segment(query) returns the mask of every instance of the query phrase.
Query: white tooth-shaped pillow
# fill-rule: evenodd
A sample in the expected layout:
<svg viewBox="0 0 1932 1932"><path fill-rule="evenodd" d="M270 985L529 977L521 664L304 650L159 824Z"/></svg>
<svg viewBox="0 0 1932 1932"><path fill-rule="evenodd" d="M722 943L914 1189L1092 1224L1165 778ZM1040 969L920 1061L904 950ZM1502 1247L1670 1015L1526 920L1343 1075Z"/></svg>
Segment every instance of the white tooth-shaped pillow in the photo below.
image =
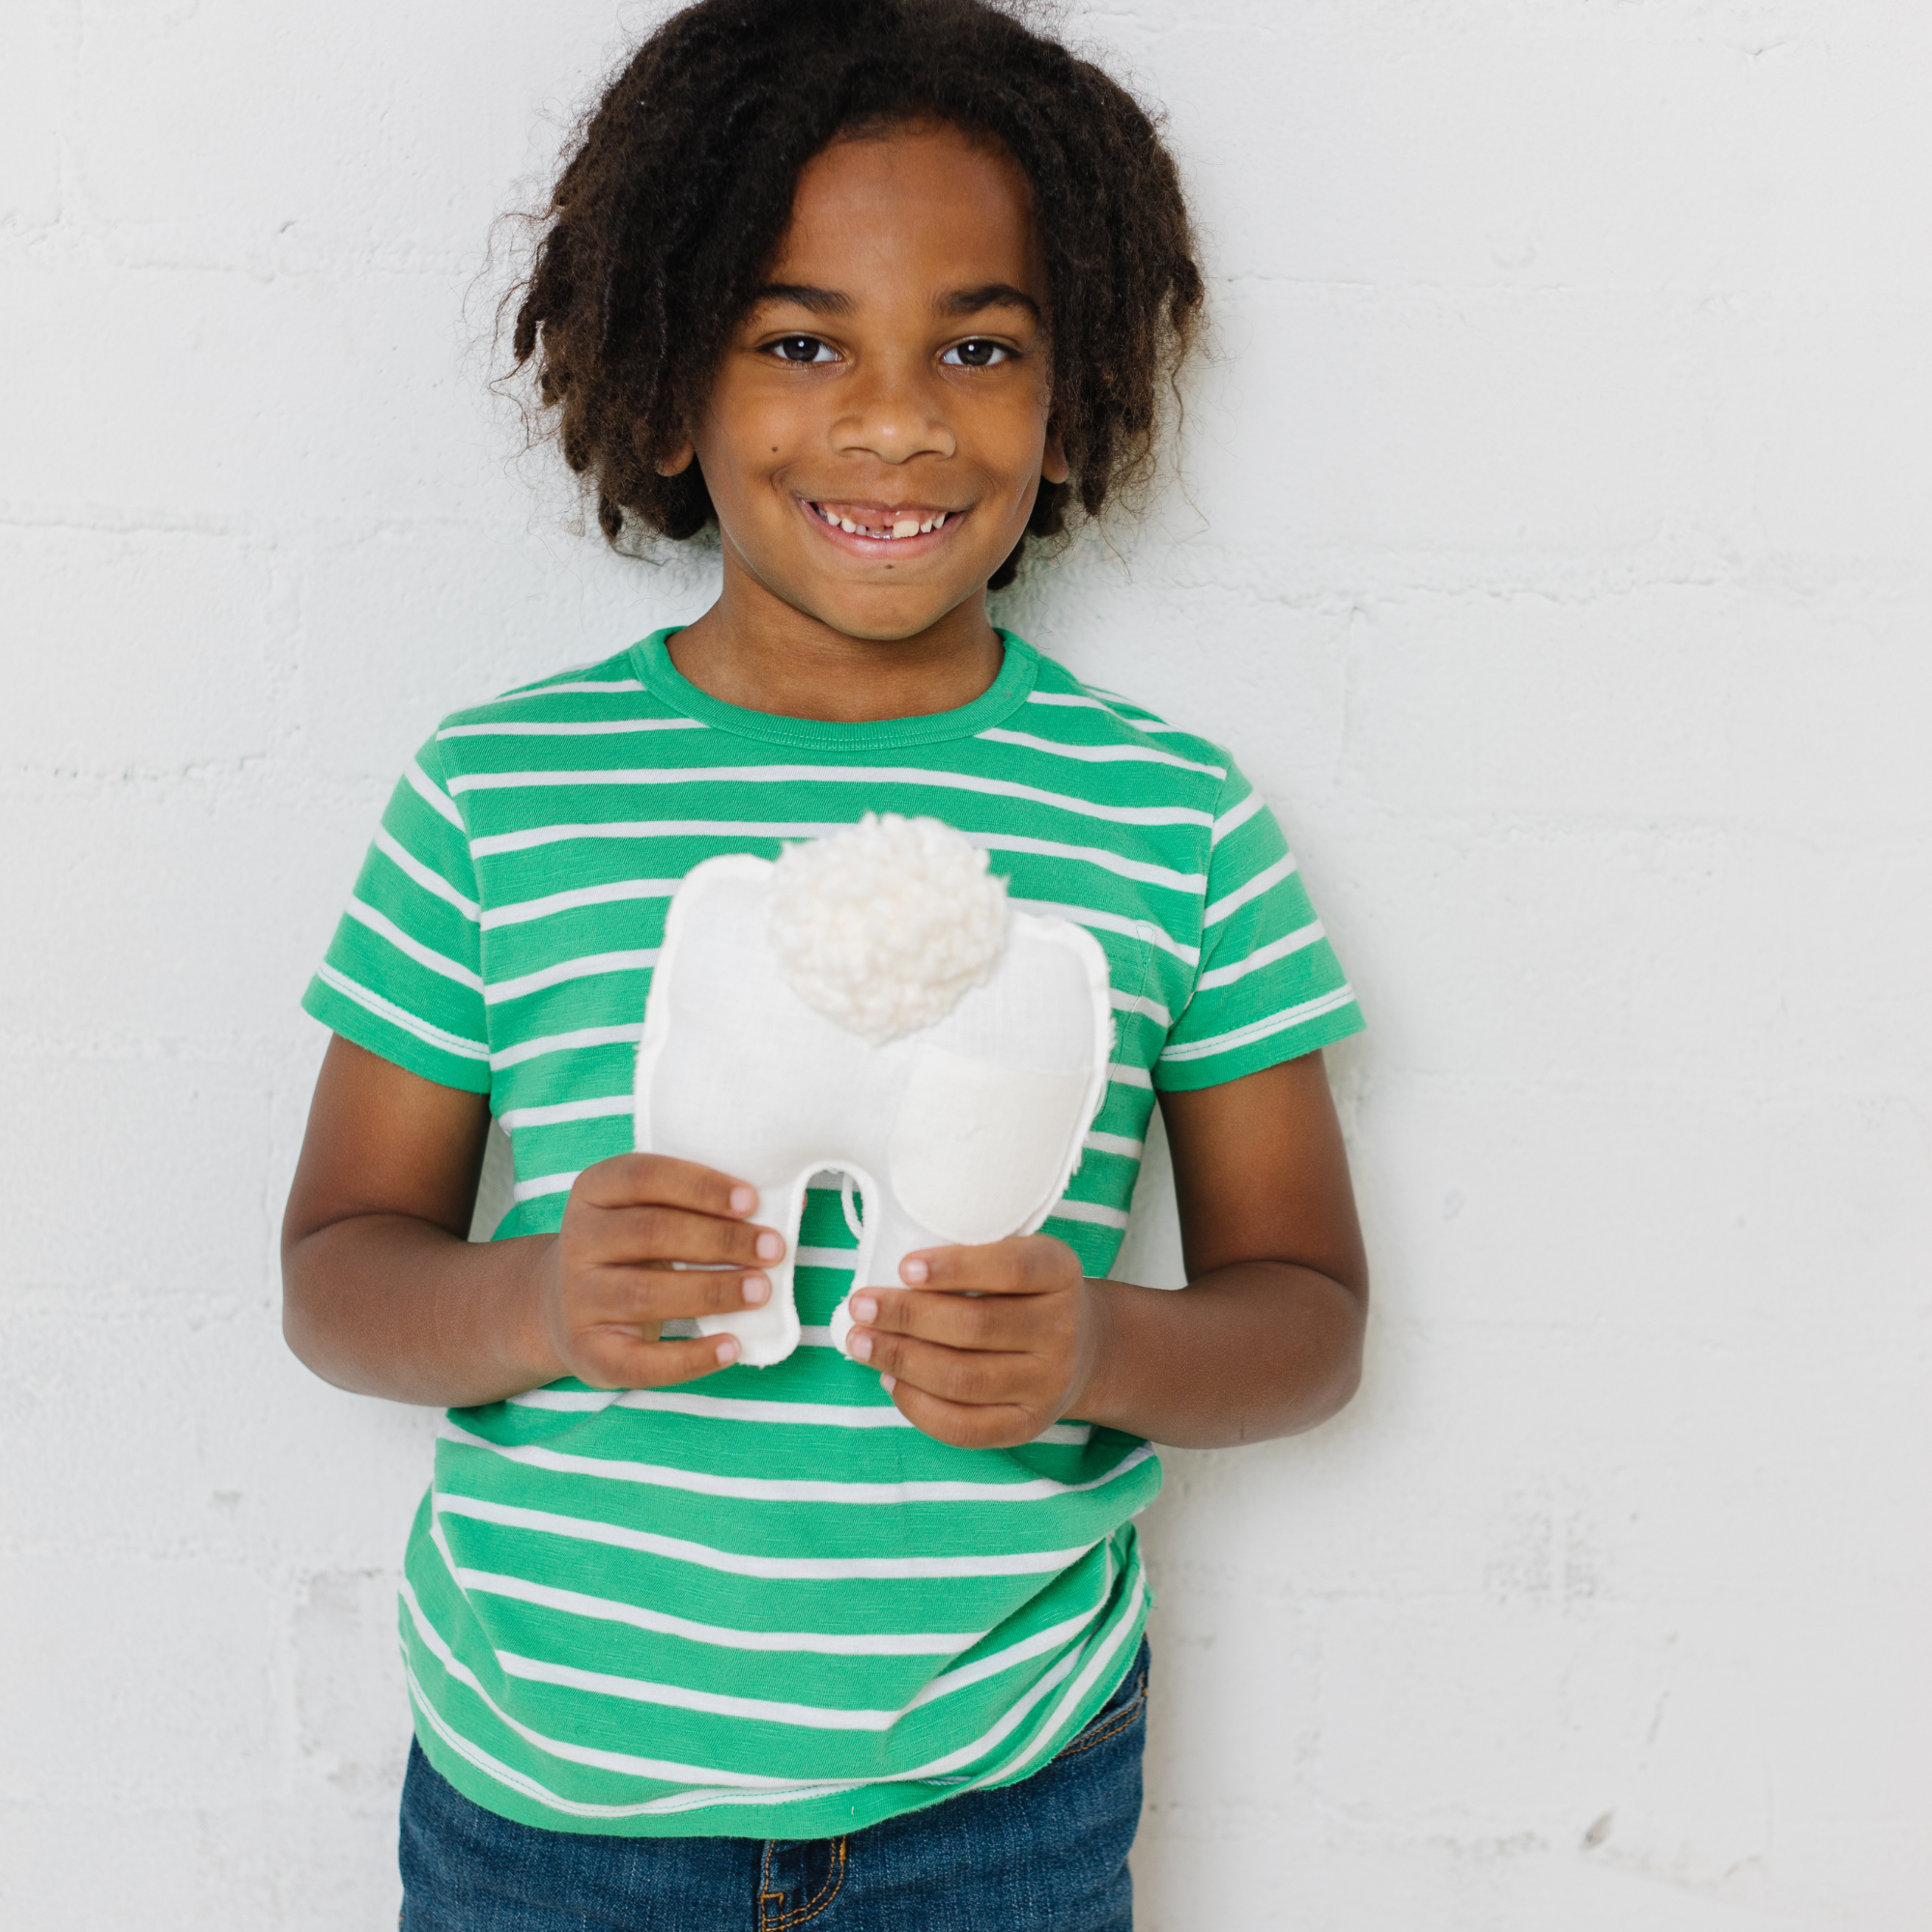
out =
<svg viewBox="0 0 1932 1932"><path fill-rule="evenodd" d="M636 1070L636 1147L707 1164L753 1183L760 1196L753 1216L785 1236L786 1259L766 1268L774 1291L763 1308L699 1320L700 1332L736 1334L745 1363L765 1367L788 1357L800 1340L792 1272L808 1182L825 1170L848 1177L864 1204L854 1286L896 1284L901 1260L919 1247L986 1242L1037 1229L1062 1196L1104 1094L1113 1035L1106 956L1093 936L1070 922L1012 912L983 852L938 820L867 815L858 826L786 850L777 863L738 854L696 866L673 895L650 991ZM839 1347L852 1324L842 1302L832 1323Z"/></svg>

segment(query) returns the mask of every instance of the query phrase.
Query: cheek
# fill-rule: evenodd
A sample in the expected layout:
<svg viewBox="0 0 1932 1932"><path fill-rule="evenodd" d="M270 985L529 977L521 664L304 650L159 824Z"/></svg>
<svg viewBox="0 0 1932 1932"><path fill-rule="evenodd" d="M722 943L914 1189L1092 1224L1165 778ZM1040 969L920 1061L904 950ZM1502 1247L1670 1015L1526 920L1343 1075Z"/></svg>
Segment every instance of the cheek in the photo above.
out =
<svg viewBox="0 0 1932 1932"><path fill-rule="evenodd" d="M770 469L785 461L796 447L800 429L795 402L721 387L707 407L702 424L693 440L716 496L721 484L726 489L752 489Z"/></svg>

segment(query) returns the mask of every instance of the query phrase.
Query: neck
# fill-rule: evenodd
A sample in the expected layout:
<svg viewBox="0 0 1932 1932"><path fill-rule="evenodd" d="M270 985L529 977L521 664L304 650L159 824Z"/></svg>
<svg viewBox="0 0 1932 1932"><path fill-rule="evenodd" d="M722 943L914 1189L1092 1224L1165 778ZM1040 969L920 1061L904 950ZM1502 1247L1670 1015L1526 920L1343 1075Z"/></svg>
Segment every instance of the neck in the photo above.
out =
<svg viewBox="0 0 1932 1932"><path fill-rule="evenodd" d="M669 640L670 658L679 672L710 696L738 706L780 716L841 723L863 723L933 714L960 708L983 694L1000 674L1004 647L986 613L982 589L925 628L907 637L876 639L852 636L781 600L737 566L727 548L721 596L711 610Z"/></svg>

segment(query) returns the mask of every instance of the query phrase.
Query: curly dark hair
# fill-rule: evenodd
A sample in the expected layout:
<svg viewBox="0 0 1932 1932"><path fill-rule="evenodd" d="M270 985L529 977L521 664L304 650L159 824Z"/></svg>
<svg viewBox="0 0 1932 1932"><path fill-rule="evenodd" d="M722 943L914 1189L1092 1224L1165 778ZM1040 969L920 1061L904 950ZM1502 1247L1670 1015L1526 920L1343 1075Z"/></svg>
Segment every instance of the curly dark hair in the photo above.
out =
<svg viewBox="0 0 1932 1932"><path fill-rule="evenodd" d="M1151 464L1164 398L1193 340L1205 294L1177 169L1148 113L1111 77L987 0L701 0L671 16L639 47L584 123L554 187L527 277L513 294L516 370L535 360L538 397L554 417L566 462L595 487L599 524L613 545L633 519L644 532L688 539L713 521L713 504L696 464L667 477L655 466L678 447L788 225L800 170L840 133L936 119L1003 147L1029 179L1046 270L1052 371L1051 415L1072 471L1065 485L1042 484L1026 533L1042 539L1064 532L1073 498L1090 517L1123 484L1146 478ZM990 582L1001 588L1015 575L1025 537Z"/></svg>

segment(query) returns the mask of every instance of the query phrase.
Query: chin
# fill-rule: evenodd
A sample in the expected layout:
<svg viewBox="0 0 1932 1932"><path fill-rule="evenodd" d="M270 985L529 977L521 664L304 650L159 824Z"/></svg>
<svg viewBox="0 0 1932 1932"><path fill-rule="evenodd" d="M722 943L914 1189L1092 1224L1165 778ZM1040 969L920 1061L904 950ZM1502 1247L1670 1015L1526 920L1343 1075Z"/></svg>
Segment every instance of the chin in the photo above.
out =
<svg viewBox="0 0 1932 1932"><path fill-rule="evenodd" d="M821 622L846 636L867 641L894 642L919 636L948 615L971 595L970 591L961 596L947 598L923 597L915 602L911 600L829 597L802 603L800 607Z"/></svg>

